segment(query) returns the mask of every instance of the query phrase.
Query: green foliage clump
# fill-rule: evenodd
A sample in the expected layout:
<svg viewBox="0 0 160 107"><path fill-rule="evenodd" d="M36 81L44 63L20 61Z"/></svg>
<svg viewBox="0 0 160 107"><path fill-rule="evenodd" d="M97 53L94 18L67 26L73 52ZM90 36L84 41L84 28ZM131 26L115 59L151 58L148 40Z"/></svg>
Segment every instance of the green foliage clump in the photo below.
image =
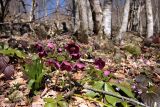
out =
<svg viewBox="0 0 160 107"><path fill-rule="evenodd" d="M42 83L43 76L44 78L45 73L43 69L43 64L41 60L39 59L34 59L32 64L26 64L25 67L25 74L28 76L29 80L29 86L31 89L31 90L35 91L41 88L42 86L41 81Z"/></svg>
<svg viewBox="0 0 160 107"><path fill-rule="evenodd" d="M52 99L54 98L45 98L44 101L46 102L44 107L68 107L68 104L65 100L64 102L64 98L60 95L58 95L57 98Z"/></svg>
<svg viewBox="0 0 160 107"><path fill-rule="evenodd" d="M124 47L124 49L128 52L135 56L137 56L141 55L141 48L139 46L135 46L135 45L130 44Z"/></svg>
<svg viewBox="0 0 160 107"><path fill-rule="evenodd" d="M15 55L20 58L24 58L23 59L25 58L25 54L21 51L17 49L7 48L8 49L4 49L0 50L0 54L6 55L9 56L15 56Z"/></svg>

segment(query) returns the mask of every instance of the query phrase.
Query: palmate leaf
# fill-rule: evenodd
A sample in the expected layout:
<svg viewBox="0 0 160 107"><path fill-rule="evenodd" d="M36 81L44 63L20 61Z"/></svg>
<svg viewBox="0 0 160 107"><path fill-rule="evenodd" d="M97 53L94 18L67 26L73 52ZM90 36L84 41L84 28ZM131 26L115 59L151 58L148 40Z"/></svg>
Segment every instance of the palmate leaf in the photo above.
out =
<svg viewBox="0 0 160 107"><path fill-rule="evenodd" d="M119 84L115 83L111 83L110 82L111 86L115 86L122 90L128 97L135 98L133 92L132 94L131 86L127 83L124 82L124 83Z"/></svg>
<svg viewBox="0 0 160 107"><path fill-rule="evenodd" d="M104 82L102 81L95 81L93 85L92 85L94 89L101 90L103 90ZM94 92L89 90L90 91L87 91L86 95L93 98L100 95L99 94L99 93Z"/></svg>
<svg viewBox="0 0 160 107"><path fill-rule="evenodd" d="M105 97L106 101L114 106L116 106L116 103L121 102L121 98L120 100L119 98L108 95L105 95ZM104 86L104 91L109 92L110 92L116 95L121 95L117 92L115 92L115 91L109 83L105 83Z"/></svg>

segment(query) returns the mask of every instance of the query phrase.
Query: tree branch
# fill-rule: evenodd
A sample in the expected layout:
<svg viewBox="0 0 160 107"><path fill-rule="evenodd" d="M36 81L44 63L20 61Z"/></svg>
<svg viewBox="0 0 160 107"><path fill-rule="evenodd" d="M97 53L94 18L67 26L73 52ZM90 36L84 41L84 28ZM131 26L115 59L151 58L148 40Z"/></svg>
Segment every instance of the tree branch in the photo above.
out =
<svg viewBox="0 0 160 107"><path fill-rule="evenodd" d="M71 81L73 82L75 86L83 87L85 89L93 91L99 93L112 96L117 98L121 98L120 99L128 101L132 103L132 104L139 105L145 107L150 107L134 99L126 97L119 95L114 94L110 92L102 91L104 90L99 90L86 86L84 86L77 82L73 80Z"/></svg>

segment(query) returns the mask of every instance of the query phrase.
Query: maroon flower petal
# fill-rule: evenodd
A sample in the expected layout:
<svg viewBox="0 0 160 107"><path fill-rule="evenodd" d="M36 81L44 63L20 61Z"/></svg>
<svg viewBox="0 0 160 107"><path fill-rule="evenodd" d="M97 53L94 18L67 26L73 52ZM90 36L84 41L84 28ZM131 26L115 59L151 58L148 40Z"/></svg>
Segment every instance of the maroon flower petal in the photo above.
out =
<svg viewBox="0 0 160 107"><path fill-rule="evenodd" d="M44 50L42 45L39 43L38 42L35 46L36 50L39 52L43 51Z"/></svg>
<svg viewBox="0 0 160 107"><path fill-rule="evenodd" d="M105 61L104 61L100 58L97 59L96 58L94 63L98 69L103 69L105 65Z"/></svg>
<svg viewBox="0 0 160 107"><path fill-rule="evenodd" d="M60 68L60 65L58 61L54 60L53 63L55 68L58 69Z"/></svg>
<svg viewBox="0 0 160 107"><path fill-rule="evenodd" d="M74 69L77 70L84 70L85 66L85 64L78 62L74 65Z"/></svg>
<svg viewBox="0 0 160 107"><path fill-rule="evenodd" d="M42 51L38 53L39 57L41 58L45 56L47 56L47 52L46 51Z"/></svg>
<svg viewBox="0 0 160 107"><path fill-rule="evenodd" d="M72 59L75 60L77 60L82 56L78 53L73 53L75 54L71 54Z"/></svg>
<svg viewBox="0 0 160 107"><path fill-rule="evenodd" d="M67 46L65 48L70 54L79 53L79 46L74 43L71 43L67 44Z"/></svg>
<svg viewBox="0 0 160 107"><path fill-rule="evenodd" d="M67 62L68 61L63 61L60 66L61 71L62 70L71 71L72 69L72 67L71 63Z"/></svg>
<svg viewBox="0 0 160 107"><path fill-rule="evenodd" d="M48 59L46 62L47 67L48 66L52 66L53 62L53 59Z"/></svg>

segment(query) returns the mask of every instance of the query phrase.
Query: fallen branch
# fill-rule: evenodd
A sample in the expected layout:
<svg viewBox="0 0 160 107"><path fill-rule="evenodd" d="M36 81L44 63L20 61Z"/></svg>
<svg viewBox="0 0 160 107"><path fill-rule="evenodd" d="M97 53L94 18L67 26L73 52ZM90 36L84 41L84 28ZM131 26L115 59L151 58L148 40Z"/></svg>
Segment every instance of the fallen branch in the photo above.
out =
<svg viewBox="0 0 160 107"><path fill-rule="evenodd" d="M84 87L82 88L93 91L99 93L103 94L108 95L119 98L123 100L125 100L137 105L139 105L145 107L150 107L134 99L126 97L119 95L113 94L113 93L100 90L95 89L88 86L83 86L77 82L73 80L72 83L73 81L75 85L80 87Z"/></svg>
<svg viewBox="0 0 160 107"><path fill-rule="evenodd" d="M135 104L145 107L150 107L138 101L131 98L128 98L120 95L116 95L110 92L108 92L100 90L95 89L85 86L82 87L89 90L99 93L101 93L107 95L108 95L119 98L123 100L126 100Z"/></svg>

